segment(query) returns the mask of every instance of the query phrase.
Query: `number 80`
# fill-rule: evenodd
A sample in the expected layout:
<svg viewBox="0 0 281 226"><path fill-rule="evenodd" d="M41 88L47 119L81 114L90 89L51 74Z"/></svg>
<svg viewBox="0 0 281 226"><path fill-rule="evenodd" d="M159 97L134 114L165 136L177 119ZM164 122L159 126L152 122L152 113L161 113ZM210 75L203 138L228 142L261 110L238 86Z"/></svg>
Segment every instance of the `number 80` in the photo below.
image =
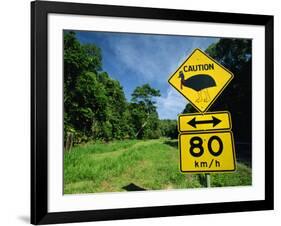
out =
<svg viewBox="0 0 281 226"><path fill-rule="evenodd" d="M223 149L223 143L219 136L212 136L208 141L208 149L210 153L211 154L216 157L220 155L222 153ZM189 148L190 154L194 157L199 157L203 155L204 151L204 149L202 145L203 143L203 141L201 137L195 136L190 139L190 150ZM213 150L212 145L212 144L215 139L218 142L219 146L218 150L216 151ZM199 152L195 152L196 147L198 150L199 148Z"/></svg>

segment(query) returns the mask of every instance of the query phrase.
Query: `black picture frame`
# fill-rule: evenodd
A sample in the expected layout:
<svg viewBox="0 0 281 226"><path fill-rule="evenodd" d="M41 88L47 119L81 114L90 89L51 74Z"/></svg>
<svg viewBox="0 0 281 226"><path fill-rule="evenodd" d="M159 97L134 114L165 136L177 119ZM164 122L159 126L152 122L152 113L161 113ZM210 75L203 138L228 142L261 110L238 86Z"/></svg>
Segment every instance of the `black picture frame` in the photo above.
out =
<svg viewBox="0 0 281 226"><path fill-rule="evenodd" d="M274 207L274 195L273 148L273 74L273 16L215 12L181 10L133 7L72 3L52 2L36 1L31 3L31 224L38 224L63 223L106 220L140 218L172 216L199 214L221 213L232 212L266 210L272 210ZM261 25L265 27L265 141L265 200L235 202L213 203L182 205L147 207L82 211L62 212L48 212L48 135L48 63L47 48L48 34L47 30L48 26L48 13L82 15L107 16L129 18L139 18L169 20L205 22L248 25Z"/></svg>

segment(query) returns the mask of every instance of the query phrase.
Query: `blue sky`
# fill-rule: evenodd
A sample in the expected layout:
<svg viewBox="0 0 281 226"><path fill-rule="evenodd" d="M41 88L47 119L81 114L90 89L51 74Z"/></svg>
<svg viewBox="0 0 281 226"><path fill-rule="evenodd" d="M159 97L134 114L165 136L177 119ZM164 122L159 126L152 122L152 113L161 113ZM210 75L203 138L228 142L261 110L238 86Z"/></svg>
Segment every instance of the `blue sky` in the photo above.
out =
<svg viewBox="0 0 281 226"><path fill-rule="evenodd" d="M101 48L103 60L102 59L103 68L112 78L118 80L122 85L128 102L131 98L131 95L136 86L140 86L146 83L150 84L154 88L159 89L161 93L161 97L156 98L157 108L160 119L176 119L178 114L181 113L188 101L172 87L168 84L168 79L172 73L176 71L177 67L180 66L190 53L196 48L204 50L211 44L218 41L218 38L200 37L185 36L142 34L119 33L101 32L77 31L76 36L81 43L92 43Z"/></svg>

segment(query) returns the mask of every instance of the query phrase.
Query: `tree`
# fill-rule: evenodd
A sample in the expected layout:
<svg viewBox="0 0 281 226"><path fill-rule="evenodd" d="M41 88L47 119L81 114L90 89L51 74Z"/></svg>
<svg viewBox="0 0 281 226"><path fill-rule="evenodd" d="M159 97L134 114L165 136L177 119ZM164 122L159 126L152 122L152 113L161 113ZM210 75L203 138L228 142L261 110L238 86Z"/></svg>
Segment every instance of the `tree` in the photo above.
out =
<svg viewBox="0 0 281 226"><path fill-rule="evenodd" d="M123 89L118 80L113 80L113 79L105 72L103 72L98 75L98 79L103 86L105 90L106 100L102 104L101 108L105 109L100 116L96 119L103 124L104 132L99 135L99 139L106 138L106 140L117 139L122 139L131 137L133 133L131 128L129 124L129 120L130 118L128 108L128 104L125 97Z"/></svg>
<svg viewBox="0 0 281 226"><path fill-rule="evenodd" d="M161 136L166 137L168 137L172 139L177 139L178 137L178 131L177 124L177 120L165 119L161 120L160 121L160 126Z"/></svg>
<svg viewBox="0 0 281 226"><path fill-rule="evenodd" d="M160 135L158 114L156 110L156 103L154 98L160 96L160 91L149 86L149 84L144 84L143 86L137 87L132 94L132 96L130 108L132 120L132 123L136 132L134 136L140 139L143 138L158 138Z"/></svg>
<svg viewBox="0 0 281 226"><path fill-rule="evenodd" d="M189 102L185 107L182 113L184 114L187 113L194 113L198 111L196 110Z"/></svg>
<svg viewBox="0 0 281 226"><path fill-rule="evenodd" d="M158 97L161 96L160 91L156 89L151 88L149 84L144 84L144 85L140 87L136 87L136 88L132 94L132 101L133 103L137 103L146 107L147 114L155 111L156 109L154 97Z"/></svg>
<svg viewBox="0 0 281 226"><path fill-rule="evenodd" d="M101 56L101 52L99 48L92 44L82 45L80 43L75 36L75 32L68 31L64 33L64 83L67 89L66 91L74 89L76 81L79 75L86 71L90 71L96 73L101 70L101 63L102 61Z"/></svg>
<svg viewBox="0 0 281 226"><path fill-rule="evenodd" d="M252 90L251 86L252 80L252 43L250 39L226 39L220 39L217 43L210 46L206 49L206 53L218 61L234 74L234 78L228 86L219 97L211 108L211 110L226 110L230 111L232 117L234 137L238 141L251 142L251 132L252 124L251 126L252 108Z"/></svg>
<svg viewBox="0 0 281 226"><path fill-rule="evenodd" d="M93 99L94 87L96 87L96 81L93 74L91 75L85 72L91 71L96 75L101 68L101 56L100 49L94 45L81 45L75 36L75 32L67 31L64 34L64 134L66 135L68 132L75 133L75 138L79 140L85 140L90 134L91 123L93 116L93 107L90 101Z"/></svg>

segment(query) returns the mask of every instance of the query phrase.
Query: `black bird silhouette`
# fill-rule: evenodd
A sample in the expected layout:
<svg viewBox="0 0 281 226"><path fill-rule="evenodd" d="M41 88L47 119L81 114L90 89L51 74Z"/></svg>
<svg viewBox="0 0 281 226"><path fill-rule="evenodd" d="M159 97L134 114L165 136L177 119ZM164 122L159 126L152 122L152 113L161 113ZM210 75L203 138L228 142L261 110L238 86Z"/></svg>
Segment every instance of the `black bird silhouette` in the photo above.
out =
<svg viewBox="0 0 281 226"><path fill-rule="evenodd" d="M192 89L198 92L198 99L195 101L199 102L203 102L201 101L208 102L210 101L210 97L207 89L216 86L216 82L215 81L210 75L206 74L197 74L192 76L185 80L184 78L184 74L181 70L179 73L179 78L181 78L181 89L183 88L182 86L184 86ZM206 97L202 98L202 92L204 92L205 96Z"/></svg>

